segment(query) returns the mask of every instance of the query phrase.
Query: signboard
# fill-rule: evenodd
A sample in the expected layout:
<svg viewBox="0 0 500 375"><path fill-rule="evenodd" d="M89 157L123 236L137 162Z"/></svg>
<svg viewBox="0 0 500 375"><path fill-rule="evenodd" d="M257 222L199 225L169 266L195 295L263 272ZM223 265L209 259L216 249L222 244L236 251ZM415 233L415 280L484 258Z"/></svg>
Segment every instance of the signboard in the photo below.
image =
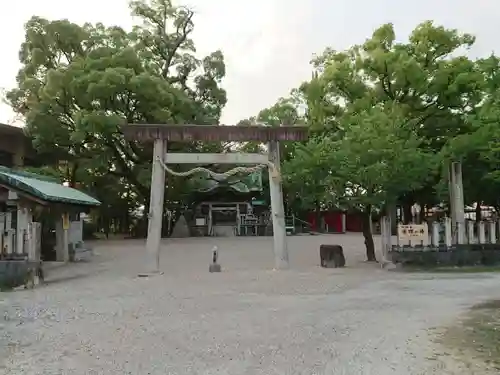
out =
<svg viewBox="0 0 500 375"><path fill-rule="evenodd" d="M424 245L428 244L429 240L428 231L428 226L425 224L410 224L408 225L398 225L398 240L400 244L409 243L413 245L420 244Z"/></svg>
<svg viewBox="0 0 500 375"><path fill-rule="evenodd" d="M62 220L63 230L69 230L70 226L69 214L66 213L62 215Z"/></svg>
<svg viewBox="0 0 500 375"><path fill-rule="evenodd" d="M253 206L262 206L266 205L266 201L262 200L252 200L251 203Z"/></svg>

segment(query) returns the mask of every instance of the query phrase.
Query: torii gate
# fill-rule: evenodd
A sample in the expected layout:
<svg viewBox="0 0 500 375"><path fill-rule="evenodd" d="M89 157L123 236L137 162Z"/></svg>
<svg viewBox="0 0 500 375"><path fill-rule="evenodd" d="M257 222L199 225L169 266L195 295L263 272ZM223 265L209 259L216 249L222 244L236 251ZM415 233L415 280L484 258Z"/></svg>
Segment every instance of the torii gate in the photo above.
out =
<svg viewBox="0 0 500 375"><path fill-rule="evenodd" d="M141 141L154 141L152 168L150 205L148 217L148 230L146 246L149 264L148 273L160 273L160 247L164 199L166 164L210 164L214 163L239 164L255 164L269 167L270 192L274 243L275 269L288 269L289 263L286 236L282 186L280 176L280 162L279 141L305 141L308 137L308 128L303 126L284 126L278 127L248 126L189 125L148 124L128 124L123 127L123 133L127 139ZM252 141L266 142L268 146L268 154L246 153L223 153L205 154L167 153L167 145L169 141L181 142L194 141L233 141L237 142ZM238 172L246 172L241 167L232 170Z"/></svg>

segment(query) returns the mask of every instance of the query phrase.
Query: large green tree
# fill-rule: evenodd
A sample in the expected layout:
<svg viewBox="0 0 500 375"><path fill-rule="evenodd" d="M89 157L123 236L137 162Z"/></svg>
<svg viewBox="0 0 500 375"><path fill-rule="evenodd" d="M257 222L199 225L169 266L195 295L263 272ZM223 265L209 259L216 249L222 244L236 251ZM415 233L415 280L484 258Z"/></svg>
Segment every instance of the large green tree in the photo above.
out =
<svg viewBox="0 0 500 375"><path fill-rule="evenodd" d="M311 80L300 87L306 107L306 120L314 133L328 141L311 141L302 149L310 151L295 154L300 160L292 160L286 168L290 186L299 186L305 180L298 170L318 169L329 163L330 168L323 170L327 180L316 179L316 187L326 186L327 194L322 194L319 188L312 189L310 193L330 198L334 204L364 212L364 230L368 260L374 260L373 241L367 226L372 209L399 202L404 203L407 210L415 201L424 204L436 201L435 187L442 175L436 167L438 162L446 163L454 156L447 151L448 144L455 138L471 132L471 124L465 119L475 111L483 99L484 73L476 62L458 53L461 49L470 47L475 40L471 35L424 22L415 28L406 42L397 42L393 24L382 25L364 43L339 52L329 48L313 59L314 72ZM331 155L325 160L317 161L317 155Z"/></svg>
<svg viewBox="0 0 500 375"><path fill-rule="evenodd" d="M148 1L131 1L130 6L132 13L141 22L131 31L115 26L108 27L101 24L78 25L66 20L49 20L34 16L25 25L26 36L19 53L22 66L17 77L18 86L6 95L14 110L25 118L27 130L33 138L35 147L41 151L50 151L55 159L67 161L72 169L71 183L77 178L78 169L83 169L95 174L110 173L131 186L137 199L147 205L149 193L149 174L152 155L151 147L124 139L120 126L125 122L134 123L217 124L226 99L225 92L219 85L226 72L222 53L217 51L201 59L197 59L191 35L194 27L193 12L186 8L174 6L170 0L152 0ZM180 191L175 178L169 178L167 198ZM169 149L193 150L201 146L195 143L187 145L171 143Z"/></svg>
<svg viewBox="0 0 500 375"><path fill-rule="evenodd" d="M397 42L393 24L386 24L375 30L371 38L361 45L356 45L345 51L339 52L328 49L314 60L314 66L318 73L319 87L323 92L321 99L325 108L327 123L335 124L339 117L379 103L396 102L407 117L413 120L419 135L425 136L426 142L420 146L439 153L446 143L455 136L468 133L471 129L464 118L475 109L482 99L483 76L474 61L460 54L460 50L471 46L474 42L474 36L435 25L431 22L424 22L411 33L407 42ZM435 194L433 187L440 176L436 175L435 180L423 188L416 191L409 191L401 197L407 209L416 201L423 203L432 199Z"/></svg>
<svg viewBox="0 0 500 375"><path fill-rule="evenodd" d="M344 136L328 144L327 164L331 166L331 172L325 175L325 185L329 187L330 199L348 211L362 213L363 229L368 261L376 261L373 241L371 220L373 211L381 212L387 207L393 207L401 194L418 189L425 185L435 170L440 160L439 156L424 148L425 138L418 134L416 125L407 119L397 104L384 103L360 111L343 119L341 123L345 131Z"/></svg>

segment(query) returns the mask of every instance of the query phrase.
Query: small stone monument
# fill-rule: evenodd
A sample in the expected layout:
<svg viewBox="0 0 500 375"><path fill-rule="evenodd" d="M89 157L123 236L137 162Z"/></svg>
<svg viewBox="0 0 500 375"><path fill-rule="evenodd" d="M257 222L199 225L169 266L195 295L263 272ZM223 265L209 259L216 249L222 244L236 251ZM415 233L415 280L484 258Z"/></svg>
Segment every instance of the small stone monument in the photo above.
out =
<svg viewBox="0 0 500 375"><path fill-rule="evenodd" d="M345 266L345 257L343 253L343 248L339 245L331 245L321 244L320 247L320 263L321 267L328 268L340 268Z"/></svg>
<svg viewBox="0 0 500 375"><path fill-rule="evenodd" d="M212 258L212 262L209 266L209 272L212 273L217 272L221 272L221 265L217 263L218 257L217 247L215 245L214 248L212 250L213 255Z"/></svg>

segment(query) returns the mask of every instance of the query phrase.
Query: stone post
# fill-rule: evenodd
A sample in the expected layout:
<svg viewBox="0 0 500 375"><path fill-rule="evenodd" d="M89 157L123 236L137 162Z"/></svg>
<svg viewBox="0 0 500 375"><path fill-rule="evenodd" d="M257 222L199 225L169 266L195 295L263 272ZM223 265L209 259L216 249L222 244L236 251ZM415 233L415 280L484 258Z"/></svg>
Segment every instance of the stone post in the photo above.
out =
<svg viewBox="0 0 500 375"><path fill-rule="evenodd" d="M464 226L465 222L465 211L463 190L462 171L462 166L460 162L451 162L449 169L449 179L450 201L450 211L452 224L453 228L453 232L458 233L456 230L457 226L459 227L460 225ZM457 242L460 240L457 238Z"/></svg>
<svg viewBox="0 0 500 375"><path fill-rule="evenodd" d="M28 254L28 234L29 224L32 220L32 215L28 208L22 206L18 204L17 215L16 241L16 248L15 253L20 254Z"/></svg>
<svg viewBox="0 0 500 375"><path fill-rule="evenodd" d="M481 244L485 244L486 242L485 224L484 221L480 221L478 224L478 242Z"/></svg>
<svg viewBox="0 0 500 375"><path fill-rule="evenodd" d="M148 231L146 244L147 268L146 273L156 273L160 272L160 251L162 227L164 197L165 185L165 171L160 162L165 160L166 146L167 142L162 139L156 139L154 143L150 196L150 201L148 217Z"/></svg>
<svg viewBox="0 0 500 375"><path fill-rule="evenodd" d="M465 222L467 223L467 231L468 243L471 244L475 243L474 227L475 223L474 222L469 220L469 221Z"/></svg>
<svg viewBox="0 0 500 375"><path fill-rule="evenodd" d="M458 222L457 224L456 222L457 238L457 243L460 244L465 244L467 243L466 234L465 222Z"/></svg>
<svg viewBox="0 0 500 375"><path fill-rule="evenodd" d="M433 247L439 247L440 243L440 225L441 225L438 221L434 221L433 223L432 221L431 234L431 243Z"/></svg>
<svg viewBox="0 0 500 375"><path fill-rule="evenodd" d="M36 261L36 262L40 261L41 255L41 223L33 221L29 223L28 234L28 259L31 261Z"/></svg>
<svg viewBox="0 0 500 375"><path fill-rule="evenodd" d="M279 174L279 178L273 177L273 171L269 167L269 179L272 217L274 247L275 263L275 269L289 269L289 259L287 245L284 210L282 186L281 184L280 161L280 150L278 141L271 141L268 145L269 161L273 163Z"/></svg>
<svg viewBox="0 0 500 375"><path fill-rule="evenodd" d="M447 217L444 222L445 230L445 243L447 247L451 247L452 245L452 221L451 219Z"/></svg>
<svg viewBox="0 0 500 375"><path fill-rule="evenodd" d="M492 221L490 222L489 223L489 240L491 244L496 244L497 239L496 238L496 222Z"/></svg>
<svg viewBox="0 0 500 375"><path fill-rule="evenodd" d="M391 217L389 216L382 217L380 222L381 236L382 259L383 263L388 260L388 254L392 247L392 240Z"/></svg>

